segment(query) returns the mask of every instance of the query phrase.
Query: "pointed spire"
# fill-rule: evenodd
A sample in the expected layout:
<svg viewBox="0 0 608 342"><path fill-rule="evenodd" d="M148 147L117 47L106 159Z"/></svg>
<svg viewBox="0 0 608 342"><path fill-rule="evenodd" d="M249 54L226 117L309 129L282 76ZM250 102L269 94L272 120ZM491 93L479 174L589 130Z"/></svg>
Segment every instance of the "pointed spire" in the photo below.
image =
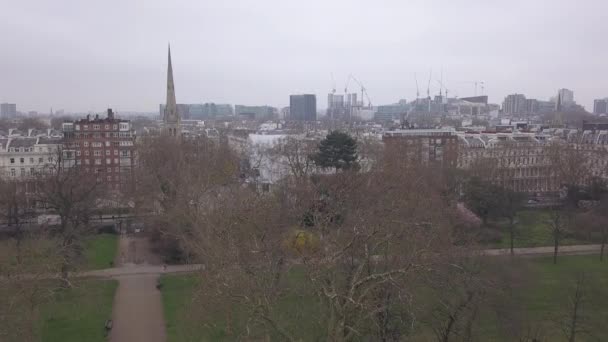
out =
<svg viewBox="0 0 608 342"><path fill-rule="evenodd" d="M165 126L169 134L173 136L178 136L180 131L180 119L179 114L177 108L175 90L174 85L172 65L171 57L170 44L168 47L168 58L167 81L167 94L166 103L163 121L164 119Z"/></svg>

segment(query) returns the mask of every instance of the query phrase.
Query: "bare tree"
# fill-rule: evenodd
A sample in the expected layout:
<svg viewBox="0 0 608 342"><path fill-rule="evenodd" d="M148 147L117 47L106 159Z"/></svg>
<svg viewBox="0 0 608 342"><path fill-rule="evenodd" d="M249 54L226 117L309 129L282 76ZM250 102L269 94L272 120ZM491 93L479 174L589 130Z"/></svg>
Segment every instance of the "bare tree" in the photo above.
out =
<svg viewBox="0 0 608 342"><path fill-rule="evenodd" d="M568 216L561 206L553 206L549 211L549 218L548 223L552 234L554 251L553 254L553 263L557 265L557 259L559 247L562 240L567 230L567 224Z"/></svg>
<svg viewBox="0 0 608 342"><path fill-rule="evenodd" d="M59 217L59 224L55 227L55 232L61 239L61 250L63 254L63 263L61 273L64 281L69 287L68 272L74 268L76 259L79 257L84 236L91 231L89 221L95 210L104 198L106 187L101 182L100 176L94 166L90 168L70 164L74 161L70 157L70 151L59 148L51 158L51 163L47 164L44 169L37 177L35 197L38 203Z"/></svg>
<svg viewBox="0 0 608 342"><path fill-rule="evenodd" d="M568 298L568 303L560 313L560 316L556 318L555 323L559 326L568 342L575 342L581 334L590 334L587 322L588 318L585 314L584 308L589 299L585 272L581 272L577 277L571 294Z"/></svg>
<svg viewBox="0 0 608 342"><path fill-rule="evenodd" d="M4 244L0 250L0 341L38 341L40 306L51 300L55 291L58 287L56 281L48 278L50 274L54 274L59 271L63 262L61 257L59 241L43 234L37 236L33 236L23 241L18 252L16 246L12 244ZM20 253L22 262L15 262L15 253Z"/></svg>
<svg viewBox="0 0 608 342"><path fill-rule="evenodd" d="M21 246L22 242L25 237L25 226L30 223L34 216L34 212L32 208L32 202L28 195L28 189L32 184L25 181L0 179L0 225L6 224L15 240L17 253L16 255L18 264L21 262Z"/></svg>
<svg viewBox="0 0 608 342"><path fill-rule="evenodd" d="M315 150L318 142L316 140L302 136L288 136L283 138L269 151L274 161L284 166L288 171L289 176L293 177L297 182L311 175L315 168L314 162L310 157Z"/></svg>

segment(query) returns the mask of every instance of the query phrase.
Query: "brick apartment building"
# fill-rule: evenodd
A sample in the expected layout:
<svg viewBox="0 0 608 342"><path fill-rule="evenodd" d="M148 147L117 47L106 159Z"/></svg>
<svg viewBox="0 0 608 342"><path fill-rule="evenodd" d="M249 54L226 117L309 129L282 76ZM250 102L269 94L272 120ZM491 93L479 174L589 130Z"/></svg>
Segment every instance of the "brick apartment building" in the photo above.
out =
<svg viewBox="0 0 608 342"><path fill-rule="evenodd" d="M64 158L73 159L73 165L77 167L83 167L86 172L94 172L97 176L97 181L107 184L110 189L120 191L130 190L134 184L134 167L136 163L135 141L136 137L129 120L116 119L112 110L108 109L106 118L100 118L98 114L92 119L88 114L86 118L71 122L63 122L64 145Z"/></svg>
<svg viewBox="0 0 608 342"><path fill-rule="evenodd" d="M458 156L458 137L455 131L442 129L408 129L404 130L386 131L382 139L393 162L397 161L404 163L418 162L445 167L456 167Z"/></svg>

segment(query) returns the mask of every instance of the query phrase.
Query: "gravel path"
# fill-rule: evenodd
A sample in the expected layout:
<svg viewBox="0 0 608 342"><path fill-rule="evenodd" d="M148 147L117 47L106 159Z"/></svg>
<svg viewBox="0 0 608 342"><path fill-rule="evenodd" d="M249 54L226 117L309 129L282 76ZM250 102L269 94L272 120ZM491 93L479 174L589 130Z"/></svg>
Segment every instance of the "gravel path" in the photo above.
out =
<svg viewBox="0 0 608 342"><path fill-rule="evenodd" d="M150 251L147 237L132 237L123 235L120 239L119 250L115 264L120 267L113 269L121 271L108 272L107 276L119 276L122 272L123 276L117 277L119 284L114 300L112 317L113 326L109 336L109 342L134 342L138 341L155 342L166 342L166 335L162 304L161 293L156 287L160 272L151 272L151 270L163 270L162 266L158 266L158 257Z"/></svg>

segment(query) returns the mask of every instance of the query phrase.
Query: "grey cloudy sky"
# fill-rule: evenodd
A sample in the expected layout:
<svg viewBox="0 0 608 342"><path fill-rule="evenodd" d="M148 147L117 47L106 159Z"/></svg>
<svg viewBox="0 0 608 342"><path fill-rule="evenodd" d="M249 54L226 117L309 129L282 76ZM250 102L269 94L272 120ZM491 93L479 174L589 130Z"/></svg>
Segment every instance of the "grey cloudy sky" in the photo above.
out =
<svg viewBox="0 0 608 342"><path fill-rule="evenodd" d="M103 0L0 0L0 102L16 102L20 110L48 111L50 107L72 111L103 111L108 105L120 111L156 111L165 94L167 42L171 42L178 103L213 103L287 105L289 93L316 93L320 107L325 108L326 95L332 87L332 72L339 92L343 92L347 76L351 73L364 83L374 105L396 102L400 98L415 99L414 72L418 73L421 93L425 93L429 70L433 68L433 78L438 80L440 68L444 71L444 80L451 93L462 97L474 94L473 81L484 81L491 101L499 103L507 93L522 92L529 97L546 99L563 86L574 90L576 100L591 110L593 98L608 96L608 46L605 41L608 34L608 0L378 0L374 1L354 0ZM431 92L438 93L437 81L433 80Z"/></svg>

